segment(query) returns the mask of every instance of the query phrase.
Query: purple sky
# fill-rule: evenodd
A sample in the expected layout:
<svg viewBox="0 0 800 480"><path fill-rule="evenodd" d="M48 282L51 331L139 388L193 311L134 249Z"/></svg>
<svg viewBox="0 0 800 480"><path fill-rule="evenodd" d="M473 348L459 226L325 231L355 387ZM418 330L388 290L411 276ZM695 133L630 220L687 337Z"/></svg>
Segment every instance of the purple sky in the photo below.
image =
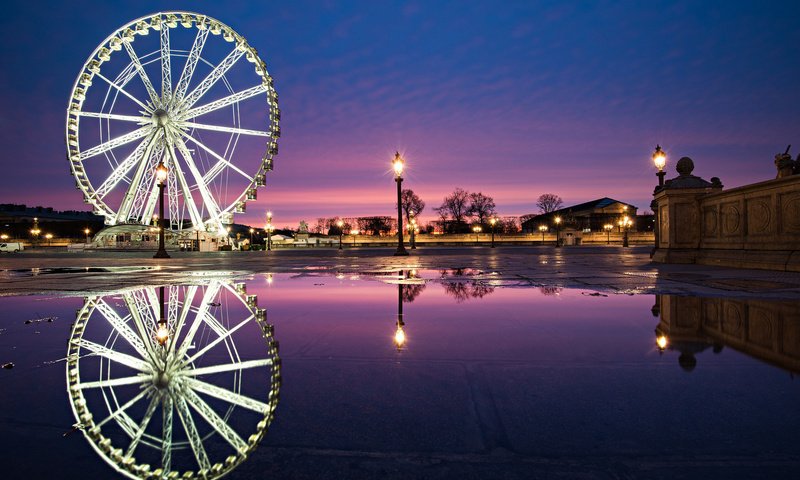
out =
<svg viewBox="0 0 800 480"><path fill-rule="evenodd" d="M0 202L84 209L82 197L68 173L63 137L66 104L75 77L91 51L112 31L136 17L157 11L187 9L214 16L243 34L267 63L280 96L282 139L269 186L236 222L260 224L268 208L280 227L321 216L391 214L394 207L394 187L389 163L395 149L405 153L408 165L405 186L413 189L428 203L423 219L456 186L494 196L500 216L535 212L535 199L544 192L560 194L568 205L608 195L647 209L656 179L649 157L657 142L669 153L669 179L679 156L692 156L698 176L719 176L727 188L774 177L773 156L793 142L795 155L800 148L800 2L442 2L130 2L59 2L49 7L30 1L8 5L2 20L2 101L0 138L4 175L0 176Z"/></svg>

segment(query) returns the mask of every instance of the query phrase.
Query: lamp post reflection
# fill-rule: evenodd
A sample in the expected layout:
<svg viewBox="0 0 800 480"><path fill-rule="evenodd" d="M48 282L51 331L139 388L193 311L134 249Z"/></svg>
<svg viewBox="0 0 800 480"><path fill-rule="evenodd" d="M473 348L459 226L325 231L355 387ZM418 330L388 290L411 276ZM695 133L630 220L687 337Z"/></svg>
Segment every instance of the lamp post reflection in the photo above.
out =
<svg viewBox="0 0 800 480"><path fill-rule="evenodd" d="M397 311L396 328L394 336L394 343L398 351L400 351L405 347L406 337L403 328L405 325L403 317L403 291L404 285L401 279L401 283L398 283L398 300ZM400 270L400 277L402 280L404 272Z"/></svg>
<svg viewBox="0 0 800 480"><path fill-rule="evenodd" d="M398 294L397 315L393 342L398 351L404 350L407 340L406 334L404 330L405 326L403 308L403 303L411 303L425 290L426 286L424 280L420 279L415 269L398 272Z"/></svg>
<svg viewBox="0 0 800 480"><path fill-rule="evenodd" d="M402 183L403 179L402 175L404 167L404 160L400 154L397 152L392 162L397 188L397 201L398 217L397 224L398 246L394 256L407 256L408 254L404 246L404 235L402 217L402 210L401 197Z"/></svg>

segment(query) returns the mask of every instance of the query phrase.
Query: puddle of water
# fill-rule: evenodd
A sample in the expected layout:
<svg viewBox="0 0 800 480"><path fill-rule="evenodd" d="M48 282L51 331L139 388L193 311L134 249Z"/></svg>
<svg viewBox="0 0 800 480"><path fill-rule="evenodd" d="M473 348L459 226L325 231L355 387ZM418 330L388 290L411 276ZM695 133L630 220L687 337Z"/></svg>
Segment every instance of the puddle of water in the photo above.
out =
<svg viewBox="0 0 800 480"><path fill-rule="evenodd" d="M410 468L405 457L491 461L499 450L505 455L494 476L511 477L532 458L670 457L681 458L775 455L793 459L800 444L796 436L800 423L796 402L800 386L793 376L800 371L800 304L792 302L642 295L617 295L553 287L507 288L493 283L490 272L405 271L333 276L258 275L243 284L220 278L193 278L194 285L140 288L82 298L0 297L0 363L14 362L13 368L0 370L4 393L0 398L0 451L7 461L3 478L40 478L57 469L61 478L110 477L112 472L136 477L163 467L182 473L207 467L209 477L248 478L267 469L279 478L321 475L330 459L366 456L372 464L350 467L348 478L375 478L375 471ZM163 346L156 340L160 325L167 336ZM612 462L602 468L608 473L621 468ZM311 455L311 460L293 461L298 455Z"/></svg>

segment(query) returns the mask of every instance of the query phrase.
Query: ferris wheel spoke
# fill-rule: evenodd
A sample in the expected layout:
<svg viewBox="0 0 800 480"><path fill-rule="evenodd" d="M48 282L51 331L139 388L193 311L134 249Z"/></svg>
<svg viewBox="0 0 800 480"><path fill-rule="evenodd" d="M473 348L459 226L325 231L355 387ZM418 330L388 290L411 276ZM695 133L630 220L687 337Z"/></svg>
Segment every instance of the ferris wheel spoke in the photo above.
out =
<svg viewBox="0 0 800 480"><path fill-rule="evenodd" d="M175 155L174 146L170 140L167 146L167 150L172 166L171 170L174 170L177 179L177 183L180 184L183 195L184 204L187 208L193 225L196 229L203 224L202 217L198 209L188 183Z"/></svg>
<svg viewBox="0 0 800 480"><path fill-rule="evenodd" d="M124 47L132 61L145 87L153 105L157 105L161 102L158 101L158 96L151 82L130 42L123 42Z"/></svg>
<svg viewBox="0 0 800 480"><path fill-rule="evenodd" d="M184 114L184 118L194 118L242 101L268 91L262 84L233 94L218 100L213 101L204 105L193 108L189 110Z"/></svg>
<svg viewBox="0 0 800 480"><path fill-rule="evenodd" d="M222 231L221 216L221 211L208 187L193 160L186 146L180 138L175 138L175 143L191 173L205 205L209 213L209 221L214 223L219 231Z"/></svg>
<svg viewBox="0 0 800 480"><path fill-rule="evenodd" d="M207 375L237 370L243 370L260 367L269 366L273 365L272 359L258 359L234 363L191 369L182 371L180 375L193 376Z"/></svg>
<svg viewBox="0 0 800 480"><path fill-rule="evenodd" d="M116 223L125 222L128 218L135 199L135 195L144 176L148 163L147 159L149 159L154 145L159 137L158 135L154 135L150 140L146 149L132 180L125 193L117 213Z"/></svg>
<svg viewBox="0 0 800 480"><path fill-rule="evenodd" d="M157 197L158 189L158 182L154 175L145 177L143 182L141 182L134 195L131 211L128 216L128 219L140 220L143 224L151 217ZM157 142L149 157L147 166L145 171L155 171L157 166L163 159L164 142Z"/></svg>
<svg viewBox="0 0 800 480"><path fill-rule="evenodd" d="M266 131L262 131L232 127L203 124L192 122L182 122L183 126L187 127L228 133L250 135L266 137L271 137L271 133Z"/></svg>
<svg viewBox="0 0 800 480"><path fill-rule="evenodd" d="M137 352L143 358L147 356L146 350L142 341L130 327L125 320L121 317L105 302L101 299L96 299L94 303L97 309L101 314L105 318L115 331L119 333Z"/></svg>
<svg viewBox="0 0 800 480"><path fill-rule="evenodd" d="M172 436L173 424L173 405L172 396L167 394L163 396L162 413L162 433L161 460L162 470L167 474L171 469Z"/></svg>
<svg viewBox="0 0 800 480"><path fill-rule="evenodd" d="M132 457L134 452L140 441L156 410L159 405L161 395L156 394L152 396L150 402L140 423L133 436L124 456L127 457Z"/></svg>
<svg viewBox="0 0 800 480"><path fill-rule="evenodd" d="M140 311L135 299L131 294L124 294L123 298L131 314L134 323L144 344L150 360L153 364L160 366L161 362L153 347L150 330L147 329L140 315Z"/></svg>
<svg viewBox="0 0 800 480"><path fill-rule="evenodd" d="M82 111L78 113L80 117L95 118L110 120L116 120L130 122L135 122L141 124L152 122L150 118L142 116L127 115L115 114L96 112L88 112Z"/></svg>
<svg viewBox="0 0 800 480"><path fill-rule="evenodd" d="M100 199L104 198L128 173L138 162L150 144L151 138L145 138L127 158L121 162L95 192L94 197ZM156 134L154 131L152 135Z"/></svg>
<svg viewBox="0 0 800 480"><path fill-rule="evenodd" d="M266 403L262 402L203 381L192 378L185 378L186 385L196 391L210 396L234 405L263 414L268 413L272 408Z"/></svg>
<svg viewBox="0 0 800 480"><path fill-rule="evenodd" d="M182 100L183 107L187 109L192 107L236 62L245 52L237 47L227 55L201 82L197 87Z"/></svg>
<svg viewBox="0 0 800 480"><path fill-rule="evenodd" d="M255 317L251 314L250 316L229 330L227 330L225 334L218 337L209 343L196 353L187 360L182 363L186 364L190 364L210 350L214 347L228 338L234 333Z"/></svg>
<svg viewBox="0 0 800 480"><path fill-rule="evenodd" d="M181 100L187 92L189 84L209 33L209 29L200 29L197 33L178 83L173 98L173 105L177 101Z"/></svg>
<svg viewBox="0 0 800 480"><path fill-rule="evenodd" d="M154 387L149 386L144 389L137 395L129 401L123 405L119 407L107 417L103 420L97 423L96 427L100 428L109 421L122 416L126 410L150 393L150 392Z"/></svg>
<svg viewBox="0 0 800 480"><path fill-rule="evenodd" d="M192 304L198 288L196 285L190 285L185 294L181 311L178 317L173 332L173 336L171 334L167 350L170 354L174 353L177 340L188 315L191 310Z"/></svg>
<svg viewBox="0 0 800 480"><path fill-rule="evenodd" d="M187 389L183 392L186 397L188 402L209 425L218 433L238 452L242 452L246 450L247 444L238 434L235 430L228 425L206 402L190 389Z"/></svg>
<svg viewBox="0 0 800 480"><path fill-rule="evenodd" d="M99 73L95 73L95 75L103 80L123 94L141 107L148 112L152 112L152 108L146 105L132 95L128 92L121 86Z"/></svg>
<svg viewBox="0 0 800 480"><path fill-rule="evenodd" d="M200 326L203 322L201 320L206 314L209 308L210 304L214 302L219 291L220 285L216 282L209 284L204 294L200 305L194 319L191 324L188 331L181 344L175 356L175 360L183 363L183 358L186 354L191 346L195 335Z"/></svg>
<svg viewBox="0 0 800 480"><path fill-rule="evenodd" d="M201 437L198 433L195 423L192 417L185 399L181 395L173 399L180 419L188 438L192 450L194 454L200 469L208 470L211 466L206 452L203 446Z"/></svg>
<svg viewBox="0 0 800 480"><path fill-rule="evenodd" d="M169 33L170 29L167 25L163 24L160 30L161 69L162 71L162 96L164 104L168 104L172 95L171 74L171 60L170 37Z"/></svg>
<svg viewBox="0 0 800 480"><path fill-rule="evenodd" d="M105 142L89 149L85 150L80 153L80 160L84 160L93 157L146 136L152 132L152 127L148 125L139 128L133 131L111 140Z"/></svg>
<svg viewBox="0 0 800 480"><path fill-rule="evenodd" d="M152 375L146 374L137 374L137 375L112 379L111 379L80 383L80 389L104 388L136 384L142 384L152 379Z"/></svg>
<svg viewBox="0 0 800 480"><path fill-rule="evenodd" d="M79 343L80 348L87 350L92 353L137 370L147 372L151 372L151 366L143 360L108 348L104 346L82 338Z"/></svg>
<svg viewBox="0 0 800 480"><path fill-rule="evenodd" d="M195 138L189 135L184 134L185 138L189 140L196 145L214 157L218 162L210 169L206 173L203 177L204 182L208 184L227 167L237 172L250 181L252 181L252 178L242 170Z"/></svg>

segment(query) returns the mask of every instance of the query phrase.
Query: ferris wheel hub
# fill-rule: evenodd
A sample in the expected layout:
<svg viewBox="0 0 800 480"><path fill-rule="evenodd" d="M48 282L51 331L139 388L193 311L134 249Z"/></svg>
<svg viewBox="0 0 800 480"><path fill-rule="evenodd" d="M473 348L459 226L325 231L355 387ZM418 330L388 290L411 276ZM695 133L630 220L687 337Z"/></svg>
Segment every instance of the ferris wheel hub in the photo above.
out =
<svg viewBox="0 0 800 480"><path fill-rule="evenodd" d="M168 389L172 379L172 375L166 371L161 371L156 374L153 379L154 386L159 390L163 390Z"/></svg>
<svg viewBox="0 0 800 480"><path fill-rule="evenodd" d="M152 116L152 120L153 124L157 127L165 127L169 124L171 119L170 116L166 110L159 108L153 112Z"/></svg>

